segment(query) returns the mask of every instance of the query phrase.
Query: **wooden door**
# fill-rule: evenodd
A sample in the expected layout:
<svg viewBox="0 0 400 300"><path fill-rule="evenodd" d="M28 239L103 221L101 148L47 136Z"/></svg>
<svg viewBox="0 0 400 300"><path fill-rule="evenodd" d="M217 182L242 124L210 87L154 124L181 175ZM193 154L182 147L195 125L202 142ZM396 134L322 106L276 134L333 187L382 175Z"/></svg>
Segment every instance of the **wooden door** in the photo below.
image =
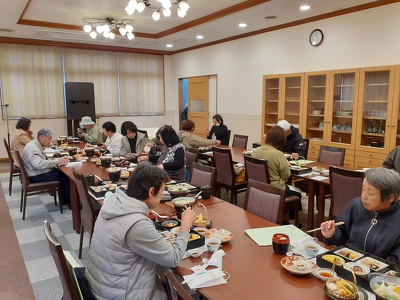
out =
<svg viewBox="0 0 400 300"><path fill-rule="evenodd" d="M205 128L209 126L209 93L208 76L198 77L188 78L188 106L189 110L188 115L188 119L192 120L196 124L194 133L202 137L205 137Z"/></svg>

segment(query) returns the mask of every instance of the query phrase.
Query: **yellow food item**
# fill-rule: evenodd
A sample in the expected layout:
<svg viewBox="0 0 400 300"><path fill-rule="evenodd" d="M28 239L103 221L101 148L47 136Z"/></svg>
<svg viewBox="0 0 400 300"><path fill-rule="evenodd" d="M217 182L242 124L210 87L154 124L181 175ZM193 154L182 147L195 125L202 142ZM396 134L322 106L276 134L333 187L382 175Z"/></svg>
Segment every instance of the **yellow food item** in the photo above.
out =
<svg viewBox="0 0 400 300"><path fill-rule="evenodd" d="M200 238L200 235L196 234L190 234L189 242L190 241L192 241Z"/></svg>
<svg viewBox="0 0 400 300"><path fill-rule="evenodd" d="M201 212L197 217L197 220L196 218L195 223L203 223L203 216Z"/></svg>
<svg viewBox="0 0 400 300"><path fill-rule="evenodd" d="M335 255L331 255L330 254L322 256L322 258L332 263L333 264L339 265L343 265L344 261L343 259Z"/></svg>
<svg viewBox="0 0 400 300"><path fill-rule="evenodd" d="M357 258L358 256L358 254L354 253L350 253L349 256L350 259L353 260Z"/></svg>
<svg viewBox="0 0 400 300"><path fill-rule="evenodd" d="M400 285L398 285L393 288L393 289L396 293L400 295Z"/></svg>

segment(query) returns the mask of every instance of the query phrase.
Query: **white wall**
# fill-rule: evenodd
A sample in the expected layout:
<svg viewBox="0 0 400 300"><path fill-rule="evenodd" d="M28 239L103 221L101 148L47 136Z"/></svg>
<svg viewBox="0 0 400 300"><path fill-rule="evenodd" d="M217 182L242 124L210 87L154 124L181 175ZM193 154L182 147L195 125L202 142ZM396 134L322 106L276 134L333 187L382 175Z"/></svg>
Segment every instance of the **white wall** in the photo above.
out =
<svg viewBox="0 0 400 300"><path fill-rule="evenodd" d="M98 125L110 120L119 128L123 121L132 120L139 128L158 127L168 123L178 130L179 118L179 109L178 80L181 78L216 74L212 83L216 90L216 99L212 99L214 108L216 103L216 112L221 114L232 133L245 134L249 135L249 149L253 142L260 141L261 129L262 75L374 66L400 64L400 4L396 3L373 9L255 36L209 47L165 57L165 80L166 116L116 117L98 119ZM57 135L66 135L66 120L41 119L34 120L32 128L35 133L41 126L47 126L55 130ZM310 32L316 28L322 29L325 35L323 44L318 47L311 47L308 40ZM7 134L6 121L0 121L0 130L4 138ZM5 147L0 147L0 157L6 157ZM11 139L16 121L10 121Z"/></svg>
<svg viewBox="0 0 400 300"><path fill-rule="evenodd" d="M218 79L217 92L217 112L222 115L227 126L235 133L249 135L248 149L252 142L260 141L261 127L262 75L337 69L372 66L400 64L400 4L393 4L373 9L264 34L179 54L172 56L172 82L184 77L198 76L210 74L216 74ZM318 47L312 47L309 43L309 36L312 30L319 27L324 33L324 42ZM167 102L174 102L178 97L178 89L172 89L172 94L167 97Z"/></svg>

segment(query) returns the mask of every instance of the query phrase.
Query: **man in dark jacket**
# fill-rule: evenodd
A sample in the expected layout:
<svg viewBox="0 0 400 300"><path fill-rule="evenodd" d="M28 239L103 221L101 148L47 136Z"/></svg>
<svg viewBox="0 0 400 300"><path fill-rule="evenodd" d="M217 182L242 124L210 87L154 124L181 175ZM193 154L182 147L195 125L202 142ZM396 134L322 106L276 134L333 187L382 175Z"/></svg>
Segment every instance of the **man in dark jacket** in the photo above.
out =
<svg viewBox="0 0 400 300"><path fill-rule="evenodd" d="M286 141L284 146L282 150L284 153L288 153L292 155L293 159L297 159L296 160L300 157L305 157L305 150L306 152L304 141L298 129L292 126L291 126L289 122L285 120L282 120L277 123L277 127L278 126L284 129L286 133Z"/></svg>

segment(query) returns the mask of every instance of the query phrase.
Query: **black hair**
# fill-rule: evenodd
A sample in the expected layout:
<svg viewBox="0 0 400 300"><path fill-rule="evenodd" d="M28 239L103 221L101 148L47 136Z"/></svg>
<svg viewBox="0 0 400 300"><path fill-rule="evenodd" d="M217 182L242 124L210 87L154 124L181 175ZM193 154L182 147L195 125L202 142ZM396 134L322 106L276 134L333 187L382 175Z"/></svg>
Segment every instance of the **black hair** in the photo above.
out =
<svg viewBox="0 0 400 300"><path fill-rule="evenodd" d="M159 135L160 135L165 146L170 147L171 147L179 143L180 143L179 137L177 135L174 129L170 126L165 126L161 128L160 127Z"/></svg>
<svg viewBox="0 0 400 300"><path fill-rule="evenodd" d="M126 136L128 130L133 133L136 133L137 135L137 127L133 122L129 121L126 121L122 123L121 128L121 134L124 136Z"/></svg>
<svg viewBox="0 0 400 300"><path fill-rule="evenodd" d="M213 120L214 118L219 124L220 122L220 126L223 125L224 122L222 116L219 114L217 114L213 116Z"/></svg>
<svg viewBox="0 0 400 300"><path fill-rule="evenodd" d="M169 179L165 172L159 168L151 165L147 163L140 163L136 168L133 173L130 177L128 182L128 186L126 194L130 197L143 201L149 199L149 191L152 186L154 189L154 193L157 194L159 193L163 183L167 183L168 179Z"/></svg>
<svg viewBox="0 0 400 300"><path fill-rule="evenodd" d="M102 128L104 128L107 132L111 132L115 133L116 132L116 128L115 124L109 121L105 122L102 126Z"/></svg>
<svg viewBox="0 0 400 300"><path fill-rule="evenodd" d="M21 129L26 131L28 130L31 123L31 119L23 117L21 117L16 124L16 129Z"/></svg>

